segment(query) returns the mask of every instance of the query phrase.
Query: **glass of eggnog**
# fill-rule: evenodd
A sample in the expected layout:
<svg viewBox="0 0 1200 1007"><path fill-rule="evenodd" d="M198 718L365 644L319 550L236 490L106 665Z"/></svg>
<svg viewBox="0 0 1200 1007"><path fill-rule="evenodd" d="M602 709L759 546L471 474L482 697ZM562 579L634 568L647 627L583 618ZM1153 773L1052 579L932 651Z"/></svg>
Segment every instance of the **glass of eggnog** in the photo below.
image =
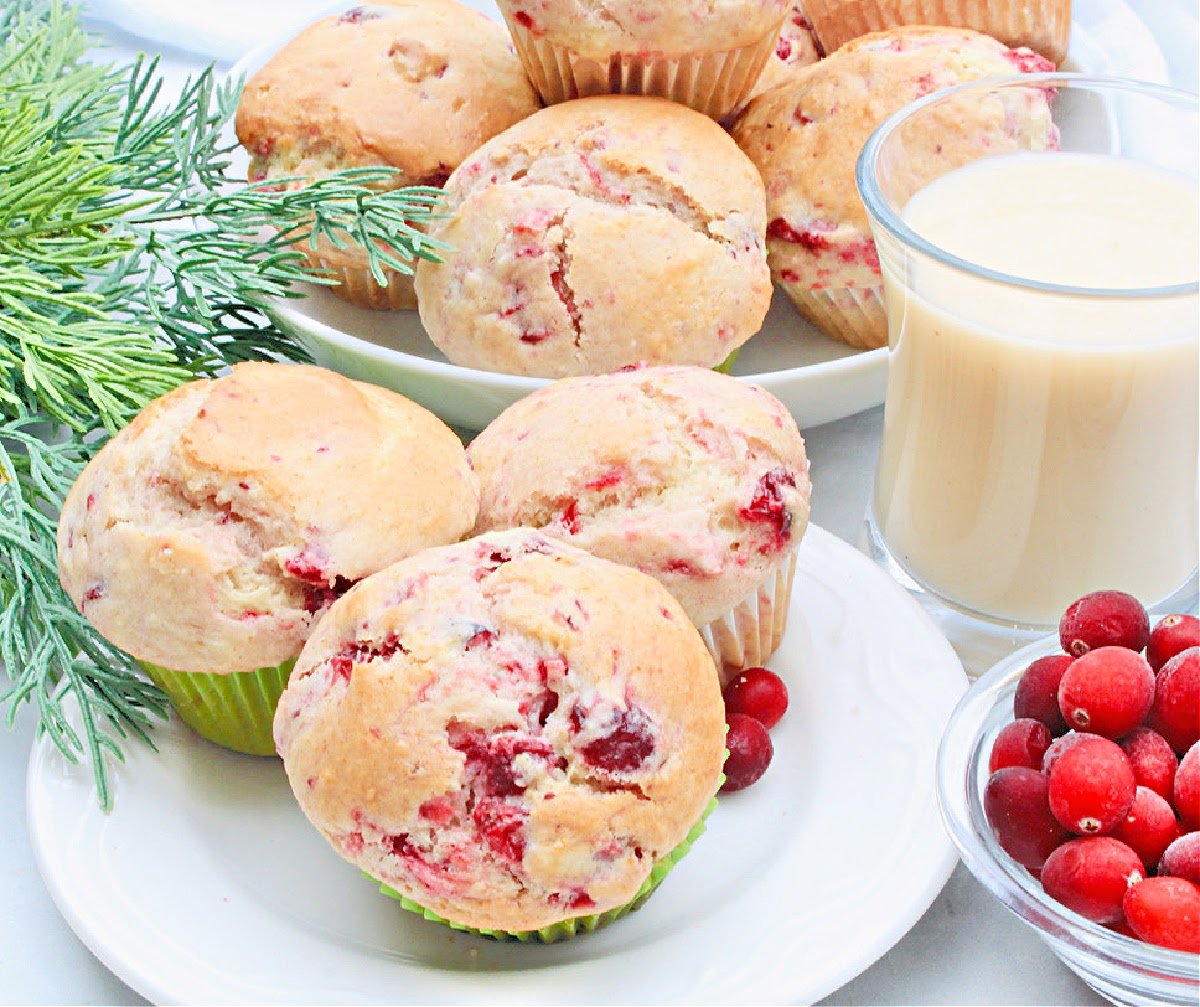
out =
<svg viewBox="0 0 1200 1007"><path fill-rule="evenodd" d="M1148 605L1193 596L1198 547L1197 461L1200 447L1197 154L1197 98L1185 92L1139 82L1064 74L1039 74L977 82L929 95L887 119L871 136L858 161L858 182L878 248L889 324L889 371L881 448L868 523L872 551L909 586L964 614L1012 627L1053 626L1074 598L1109 587L1132 593Z"/></svg>

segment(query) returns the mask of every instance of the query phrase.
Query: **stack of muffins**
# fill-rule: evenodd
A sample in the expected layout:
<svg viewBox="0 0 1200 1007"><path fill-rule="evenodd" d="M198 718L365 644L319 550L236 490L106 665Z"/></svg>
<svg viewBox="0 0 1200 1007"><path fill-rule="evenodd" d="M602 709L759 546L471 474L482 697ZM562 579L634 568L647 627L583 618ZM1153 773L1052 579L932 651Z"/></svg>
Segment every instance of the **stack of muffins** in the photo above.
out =
<svg viewBox="0 0 1200 1007"><path fill-rule="evenodd" d="M497 0L508 29L454 0L383 0L322 19L287 44L247 83L237 118L238 137L252 155L251 179L298 185L337 168L386 165L401 169L393 183L445 187L444 213L429 224L429 237L450 246L444 262L420 261L414 278L389 271L384 286L375 281L362 248L304 245L314 267L337 281L334 292L365 308L418 308L425 331L450 362L465 367L541 378L594 374L637 363L718 366L761 329L775 282L818 330L857 349L877 348L887 342L878 261L855 185L853 163L868 134L890 113L930 91L984 77L1053 69L1065 56L1070 24L1070 0L1001 0L991 4L946 0ZM1052 138L1037 122L1022 131L1034 148Z"/></svg>
<svg viewBox="0 0 1200 1007"><path fill-rule="evenodd" d="M1026 42L1059 59L1066 35L1031 35L1005 3L988 5L989 23L961 26L950 4L761 0L502 0L505 29L452 0L383 0L316 22L248 82L236 123L255 179L293 186L345 166L399 167L396 184L445 185L445 211L429 232L450 247L443 261L375 281L362 248L306 246L314 267L338 279L337 293L367 308L418 308L433 341L457 364L560 379L507 409L466 448L437 418L398 395L314 367L244 363L222 378L189 384L155 402L92 459L64 504L58 535L61 582L77 606L109 640L133 654L199 735L240 752L280 755L299 806L332 847L411 911L470 932L548 942L596 928L639 906L698 837L722 777L724 725L721 684L740 668L766 662L782 643L811 488L804 442L787 410L766 392L711 370L758 331L776 280L824 330L857 346L878 345L877 262L853 192L852 161L871 127L901 103L934 88L993 74L1050 67ZM1047 109L1034 109L1014 128L1032 145L1053 136ZM845 39L859 24L885 31Z"/></svg>

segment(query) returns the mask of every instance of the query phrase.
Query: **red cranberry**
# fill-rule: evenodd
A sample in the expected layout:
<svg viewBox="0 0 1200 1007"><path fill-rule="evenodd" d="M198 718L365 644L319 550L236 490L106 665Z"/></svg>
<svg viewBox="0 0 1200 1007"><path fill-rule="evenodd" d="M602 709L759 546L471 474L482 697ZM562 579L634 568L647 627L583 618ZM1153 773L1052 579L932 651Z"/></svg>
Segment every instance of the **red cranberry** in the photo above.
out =
<svg viewBox="0 0 1200 1007"><path fill-rule="evenodd" d="M1152 630L1146 648L1146 657L1151 666L1156 672L1168 661L1178 653L1191 647L1200 646L1200 619L1190 614L1170 614L1161 619Z"/></svg>
<svg viewBox="0 0 1200 1007"><path fill-rule="evenodd" d="M1167 847L1159 861L1158 874L1184 878L1196 884L1200 884L1200 832L1192 831L1178 837Z"/></svg>
<svg viewBox="0 0 1200 1007"><path fill-rule="evenodd" d="M1086 595L1072 603L1061 618L1059 627L1060 641L1064 651L1077 657L1101 647L1116 646L1139 652L1145 647L1149 637L1149 620L1146 611L1136 598L1124 592L1112 590L1103 590Z"/></svg>
<svg viewBox="0 0 1200 1007"><path fill-rule="evenodd" d="M625 709L614 709L600 736L578 748L583 760L596 768L616 773L628 773L638 770L655 750L655 741L650 720L642 709L634 704ZM576 707L574 722L579 723L579 713Z"/></svg>
<svg viewBox="0 0 1200 1007"><path fill-rule="evenodd" d="M1148 788L1139 786L1128 814L1110 833L1112 837L1126 843L1138 854L1147 870L1152 871L1171 842L1178 837L1179 831L1174 812L1169 803L1158 794Z"/></svg>
<svg viewBox="0 0 1200 1007"><path fill-rule="evenodd" d="M1048 781L1044 774L1025 767L1010 767L999 770L990 777L984 791L983 802L985 814L1000 846L1015 860L1027 869L1034 870L1040 869L1052 851L1069 838L1069 834L1051 813L1048 798Z"/></svg>
<svg viewBox="0 0 1200 1007"><path fill-rule="evenodd" d="M1064 718L1073 728L1115 739L1128 733L1142 722L1154 701L1155 676L1144 658L1130 650L1115 646L1105 646L1088 652L1073 662L1065 671L1059 685L1058 700Z"/></svg>
<svg viewBox="0 0 1200 1007"><path fill-rule="evenodd" d="M1054 740L1044 755L1041 766L1042 772L1048 775L1060 756L1080 742L1088 738L1097 738L1101 736L1084 732L1071 732Z"/></svg>
<svg viewBox="0 0 1200 1007"><path fill-rule="evenodd" d="M1041 721L1023 717L1008 723L998 733L993 743L989 759L989 774L1010 766L1022 766L1033 769L1040 769L1045 754L1051 743L1051 733Z"/></svg>
<svg viewBox="0 0 1200 1007"><path fill-rule="evenodd" d="M1150 713L1150 723L1168 742L1175 751L1182 754L1200 739L1200 647L1191 647L1178 653L1164 664L1157 674L1153 703Z"/></svg>
<svg viewBox="0 0 1200 1007"><path fill-rule="evenodd" d="M1078 834L1095 835L1109 832L1126 816L1135 796L1136 788L1132 767L1124 753L1114 742L1103 737L1084 738L1059 756L1049 773L1049 799L1052 812L1065 827Z"/></svg>
<svg viewBox="0 0 1200 1007"><path fill-rule="evenodd" d="M1200 887L1182 878L1164 876L1146 879L1130 888L1125 894L1123 908L1128 925L1142 940L1176 950L1195 953L1200 952Z"/></svg>
<svg viewBox="0 0 1200 1007"><path fill-rule="evenodd" d="M1185 753L1176 772L1173 791L1174 807L1184 831L1193 831L1200 830L1200 741Z"/></svg>
<svg viewBox="0 0 1200 1007"><path fill-rule="evenodd" d="M744 714L734 713L727 718L728 730L726 737L726 746L729 752L724 765L725 781L721 788L721 792L728 793L742 790L756 782L767 769L773 756L773 746L768 732L761 722Z"/></svg>
<svg viewBox="0 0 1200 1007"><path fill-rule="evenodd" d="M771 526L774 541L763 547L761 551L769 551L773 548L782 548L790 538L793 515L784 497L784 488L796 488L796 479L793 473L782 467L776 467L763 474L757 481L751 499L737 511L740 517L748 521L761 522Z"/></svg>
<svg viewBox="0 0 1200 1007"><path fill-rule="evenodd" d="M752 667L743 670L724 687L723 694L727 716L735 713L748 715L758 720L768 729L774 727L785 713L788 705L788 692L785 684L774 672L762 667Z"/></svg>
<svg viewBox="0 0 1200 1007"><path fill-rule="evenodd" d="M523 809L498 797L484 797L478 800L472 812L472 818L486 846L491 852L508 861L518 863L523 859L525 848L525 830L526 814Z"/></svg>
<svg viewBox="0 0 1200 1007"><path fill-rule="evenodd" d="M1147 727L1139 727L1118 742L1120 746L1130 760L1137 784L1149 788L1169 802L1173 797L1173 786L1178 760L1172 748L1160 734Z"/></svg>
<svg viewBox="0 0 1200 1007"><path fill-rule="evenodd" d="M1106 924L1118 921L1122 915L1122 906L1126 890L1144 879L1144 869L1136 853L1124 843L1107 836L1094 836L1068 841L1051 853L1042 869L1041 880L1047 894L1068 908L1097 923Z"/></svg>
<svg viewBox="0 0 1200 1007"><path fill-rule="evenodd" d="M1014 715L1018 718L1031 718L1043 722L1054 737L1065 733L1069 728L1061 713L1057 698L1059 683L1066 669L1074 660L1070 655L1058 654L1038 658L1029 665L1018 683L1014 696Z"/></svg>

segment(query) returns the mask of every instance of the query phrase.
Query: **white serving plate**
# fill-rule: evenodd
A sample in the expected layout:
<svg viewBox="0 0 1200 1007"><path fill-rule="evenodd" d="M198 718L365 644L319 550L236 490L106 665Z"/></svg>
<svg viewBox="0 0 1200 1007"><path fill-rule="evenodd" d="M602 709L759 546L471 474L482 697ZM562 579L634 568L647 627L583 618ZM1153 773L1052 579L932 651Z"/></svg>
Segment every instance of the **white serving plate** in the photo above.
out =
<svg viewBox="0 0 1200 1007"><path fill-rule="evenodd" d="M450 424L468 432L481 429L509 404L548 382L543 379L506 375L452 365L427 337L416 312L375 312L345 304L323 289L306 287L309 298L276 302L271 314L277 325L302 343L319 363L351 376L389 387L424 405ZM732 373L769 390L787 406L803 430L877 406L885 400L887 348L861 352L824 335L802 317L778 289L763 329L744 346ZM1065 68L1165 81L1164 58L1145 27L1121 0L1090 0L1076 5L1071 54ZM318 15L345 9L352 0L324 5L315 15L310 8L233 66L231 76L251 75L303 25ZM498 11L492 0L465 0L470 5L498 20Z"/></svg>
<svg viewBox="0 0 1200 1007"><path fill-rule="evenodd" d="M78 936L121 980L155 1003L776 1003L816 1001L862 971L892 946L927 909L957 860L938 818L934 790L934 755L943 725L967 682L955 654L917 605L867 558L820 528L811 527L802 542L787 637L772 665L789 684L792 708L772 733L777 755L766 775L751 789L722 799L705 834L643 909L603 930L554 946L520 945L456 933L402 910L335 855L301 816L278 761L237 755L211 746L174 721L155 732L158 754L135 744L114 774L115 809L107 816L98 809L90 770L67 764L45 737L35 743L28 769L29 837L49 892Z"/></svg>

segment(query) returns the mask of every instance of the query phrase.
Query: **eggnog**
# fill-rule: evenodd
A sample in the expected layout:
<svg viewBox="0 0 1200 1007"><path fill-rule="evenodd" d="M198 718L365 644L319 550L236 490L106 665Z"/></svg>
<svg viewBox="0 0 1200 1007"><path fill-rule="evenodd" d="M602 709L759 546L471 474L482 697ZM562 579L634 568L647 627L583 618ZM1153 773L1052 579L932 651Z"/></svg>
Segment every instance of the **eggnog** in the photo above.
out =
<svg viewBox="0 0 1200 1007"><path fill-rule="evenodd" d="M1144 288L1194 284L1200 274L1196 180L1115 156L1067 153L1021 153L988 157L944 175L914 196L901 213L906 225L936 248L988 270L1056 285L1143 292L1113 296L1056 292L945 265L917 250L899 260L883 256L891 354L884 432L873 504L874 525L896 560L922 585L965 608L1021 624L1053 624L1070 601L1089 590L1119 587L1148 602L1167 596L1183 583L1197 564L1198 372L1198 303L1195 290L1147 296Z"/></svg>

